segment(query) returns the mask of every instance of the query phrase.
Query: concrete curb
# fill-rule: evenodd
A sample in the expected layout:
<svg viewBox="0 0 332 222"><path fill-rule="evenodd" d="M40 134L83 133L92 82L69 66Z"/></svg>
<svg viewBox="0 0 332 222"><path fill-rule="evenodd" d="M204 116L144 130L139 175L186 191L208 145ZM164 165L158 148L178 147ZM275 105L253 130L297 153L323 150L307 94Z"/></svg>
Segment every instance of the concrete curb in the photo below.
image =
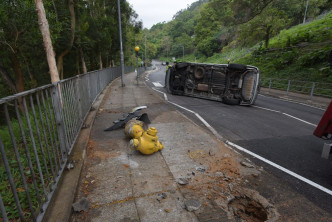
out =
<svg viewBox="0 0 332 222"><path fill-rule="evenodd" d="M91 131L95 118L99 110L100 105L101 105L105 95L114 82L114 79L100 94L93 104L89 114L86 118L85 122L86 128L81 130L73 149L71 154L68 159L68 162L74 162L74 168L70 170L65 170L59 182L54 195L47 209L44 217L42 222L62 222L69 221L70 217L72 213L72 206L74 199L76 195L78 185L80 178L81 173L86 157L86 147L87 147Z"/></svg>

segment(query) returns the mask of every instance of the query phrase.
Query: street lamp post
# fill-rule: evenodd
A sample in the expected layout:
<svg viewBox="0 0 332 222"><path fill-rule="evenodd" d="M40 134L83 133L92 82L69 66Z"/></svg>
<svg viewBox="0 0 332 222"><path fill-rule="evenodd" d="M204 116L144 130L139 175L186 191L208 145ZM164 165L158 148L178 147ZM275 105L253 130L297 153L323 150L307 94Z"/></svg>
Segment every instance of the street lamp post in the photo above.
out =
<svg viewBox="0 0 332 222"><path fill-rule="evenodd" d="M120 51L121 67L121 84L123 88L125 86L124 81L124 56L123 51L122 36L121 19L120 2L120 0L117 1L118 5L118 12L119 28L120 45Z"/></svg>
<svg viewBox="0 0 332 222"><path fill-rule="evenodd" d="M139 80L138 65L138 53L140 49L137 45L135 48L135 49L137 60L137 86L139 86Z"/></svg>

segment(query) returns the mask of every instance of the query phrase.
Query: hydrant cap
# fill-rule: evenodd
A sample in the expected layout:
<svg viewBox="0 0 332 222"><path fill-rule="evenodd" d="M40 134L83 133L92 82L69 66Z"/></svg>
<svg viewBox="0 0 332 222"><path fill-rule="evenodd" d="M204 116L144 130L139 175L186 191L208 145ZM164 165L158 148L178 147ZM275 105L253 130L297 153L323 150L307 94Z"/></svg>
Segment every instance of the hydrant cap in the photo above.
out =
<svg viewBox="0 0 332 222"><path fill-rule="evenodd" d="M155 127L152 127L148 129L147 132L148 135L155 136L157 135L157 131Z"/></svg>

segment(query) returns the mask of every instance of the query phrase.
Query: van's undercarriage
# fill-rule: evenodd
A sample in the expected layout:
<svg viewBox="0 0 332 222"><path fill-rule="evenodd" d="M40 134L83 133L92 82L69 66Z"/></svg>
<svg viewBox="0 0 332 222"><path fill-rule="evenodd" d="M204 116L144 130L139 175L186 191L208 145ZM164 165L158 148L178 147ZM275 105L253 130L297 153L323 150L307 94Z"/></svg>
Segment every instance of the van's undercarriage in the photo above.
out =
<svg viewBox="0 0 332 222"><path fill-rule="evenodd" d="M257 67L247 66L239 64L210 64L188 63L178 63L167 71L165 81L166 89L172 94L192 96L196 97L221 101L227 104L234 104L249 105L254 104L258 94L260 73Z"/></svg>

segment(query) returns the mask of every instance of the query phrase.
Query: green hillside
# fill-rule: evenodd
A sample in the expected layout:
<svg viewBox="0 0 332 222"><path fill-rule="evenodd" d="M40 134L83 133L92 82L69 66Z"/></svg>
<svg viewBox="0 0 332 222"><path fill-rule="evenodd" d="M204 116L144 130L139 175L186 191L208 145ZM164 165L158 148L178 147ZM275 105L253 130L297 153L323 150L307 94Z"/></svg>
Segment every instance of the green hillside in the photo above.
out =
<svg viewBox="0 0 332 222"><path fill-rule="evenodd" d="M315 81L325 81L332 82L331 70L327 61L329 52L332 48L332 2L327 0L311 0L306 12L305 1L287 0L264 0L260 1L244 0L216 0L204 1L200 0L194 3L189 7L177 13L169 23L160 23L152 27L147 34L157 49L154 56L163 60L170 60L173 56L180 62L184 53L184 60L192 62L221 63L226 63L229 58L233 62L254 65L260 68L263 77L293 79Z"/></svg>
<svg viewBox="0 0 332 222"><path fill-rule="evenodd" d="M259 42L256 46L249 48L236 49L224 48L225 52L206 59L201 62L225 63L229 58L233 62L253 65L260 68L263 77L280 78L314 81L325 81L332 82L332 73L328 63L328 57L329 53L332 49L332 12L321 18L307 24L295 26L287 30L283 30L276 36L270 40L269 48L259 46Z"/></svg>

